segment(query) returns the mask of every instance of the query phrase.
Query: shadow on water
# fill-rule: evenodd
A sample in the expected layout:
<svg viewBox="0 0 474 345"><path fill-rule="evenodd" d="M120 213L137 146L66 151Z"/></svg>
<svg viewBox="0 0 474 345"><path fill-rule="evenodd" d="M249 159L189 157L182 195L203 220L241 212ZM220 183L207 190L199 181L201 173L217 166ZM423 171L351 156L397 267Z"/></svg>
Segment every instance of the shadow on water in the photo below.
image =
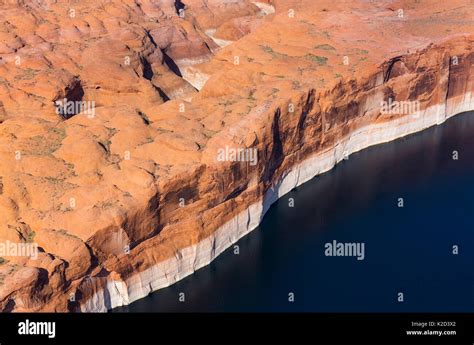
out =
<svg viewBox="0 0 474 345"><path fill-rule="evenodd" d="M240 254L236 256L232 247L208 266L173 286L158 291L126 307L114 309L114 312L229 312L282 311L349 312L386 311L449 312L474 311L474 241L472 216L474 212L474 113L466 113L452 118L444 124L392 142L370 148L352 155L329 172L319 176L289 193L273 205L266 215L260 227L238 242ZM358 260L354 257L330 257L324 255L325 244L334 241L365 243L365 260ZM185 292L185 303L178 301L179 292ZM404 293L404 303L397 302L398 292ZM296 300L292 303L288 302L289 292L293 292ZM458 245L459 255L453 255L453 245ZM398 208L399 198L403 198L404 208ZM289 207L289 198L294 198L294 208ZM454 150L458 152L458 160L453 159Z"/></svg>

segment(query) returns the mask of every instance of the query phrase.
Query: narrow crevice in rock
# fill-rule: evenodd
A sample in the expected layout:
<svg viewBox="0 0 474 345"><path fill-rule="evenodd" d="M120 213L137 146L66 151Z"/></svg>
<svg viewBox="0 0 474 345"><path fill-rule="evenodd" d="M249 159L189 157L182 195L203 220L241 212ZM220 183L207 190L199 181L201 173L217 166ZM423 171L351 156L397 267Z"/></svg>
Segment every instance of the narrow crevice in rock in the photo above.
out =
<svg viewBox="0 0 474 345"><path fill-rule="evenodd" d="M169 101L171 98L163 91L161 87L158 86L153 83L153 78L155 74L151 65L149 62L146 58L142 56L140 59L143 69L142 77L150 81L153 87L163 100L165 102Z"/></svg>
<svg viewBox="0 0 474 345"><path fill-rule="evenodd" d="M280 135L280 120L281 112L279 107L275 113L272 125L272 150L269 156L266 160L267 164L265 166L264 171L262 175L264 182L270 182L276 170L280 166L284 159L283 150L283 144Z"/></svg>
<svg viewBox="0 0 474 345"><path fill-rule="evenodd" d="M160 96L163 100L165 102L169 101L171 98L159 87L155 85L153 85L156 90L159 94Z"/></svg>
<svg viewBox="0 0 474 345"><path fill-rule="evenodd" d="M151 65L145 57L141 57L140 59L143 67L143 74L142 76L146 79L150 81L153 79L154 73Z"/></svg>
<svg viewBox="0 0 474 345"><path fill-rule="evenodd" d="M84 94L84 90L80 79L74 78L71 83L67 85L63 93L53 101L56 108L56 112L62 119L66 120L76 115L80 112L81 107L77 106L83 100Z"/></svg>
<svg viewBox="0 0 474 345"><path fill-rule="evenodd" d="M141 118L143 120L144 124L149 125L151 123L147 115L141 111L137 109L137 113Z"/></svg>
<svg viewBox="0 0 474 345"><path fill-rule="evenodd" d="M445 104L445 115L447 114L448 106L448 102L451 88L450 87L450 83L452 82L451 75L451 59L448 55L448 65L447 69L448 69L447 73L447 77L446 90L444 102Z"/></svg>
<svg viewBox="0 0 474 345"><path fill-rule="evenodd" d="M155 48L159 47L158 46L154 39L152 35L151 35L149 30L144 31L146 32L146 35Z"/></svg>
<svg viewBox="0 0 474 345"><path fill-rule="evenodd" d="M109 154L109 150L106 145L101 142L98 142L99 146L101 146L101 148L106 152L104 153Z"/></svg>
<svg viewBox="0 0 474 345"><path fill-rule="evenodd" d="M307 98L304 104L301 115L299 119L297 127L298 131L297 131L300 141L304 133L304 126L306 119L306 118L310 111L313 107L315 102L315 91L316 90L312 89L307 93Z"/></svg>
<svg viewBox="0 0 474 345"><path fill-rule="evenodd" d="M184 10L186 6L181 0L175 0L174 4L175 8L177 14L179 15L181 10Z"/></svg>
<svg viewBox="0 0 474 345"><path fill-rule="evenodd" d="M178 76L182 78L183 76L178 66L170 56L163 50L162 50L164 62L169 69Z"/></svg>
<svg viewBox="0 0 474 345"><path fill-rule="evenodd" d="M391 75L392 69L396 62L401 61L402 56L397 56L388 61L387 66L388 64L387 70L384 76L384 83L385 83L390 79Z"/></svg>
<svg viewBox="0 0 474 345"><path fill-rule="evenodd" d="M224 202L235 198L241 194L241 193L247 189L247 183L246 183L242 185L237 187L230 193L224 198Z"/></svg>

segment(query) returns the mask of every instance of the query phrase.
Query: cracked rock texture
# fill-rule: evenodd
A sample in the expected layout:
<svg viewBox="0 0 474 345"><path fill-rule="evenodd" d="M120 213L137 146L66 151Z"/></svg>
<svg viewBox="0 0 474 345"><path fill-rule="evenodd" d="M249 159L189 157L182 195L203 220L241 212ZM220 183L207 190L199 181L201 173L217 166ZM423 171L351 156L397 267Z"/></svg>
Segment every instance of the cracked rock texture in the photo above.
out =
<svg viewBox="0 0 474 345"><path fill-rule="evenodd" d="M0 0L0 242L31 242L40 246L38 258L7 256L0 258L0 311L63 311L100 310L116 305L97 296L119 281L125 292L119 292L124 304L140 283L132 284L144 272L176 257L175 277L165 277L169 284L201 265L180 267L181 251L209 239L216 231L263 198L295 166L321 152L329 150L362 127L377 125L389 127L404 114L382 114L380 104L388 99L419 102L421 111L434 108L442 119L473 107L474 75L474 3L469 0L395 0L391 1L317 0L230 1L226 0L149 1L129 0L105 1ZM226 147L257 149L259 163L217 161L218 150ZM94 115L78 112L61 117L54 102L65 99L76 102L93 102ZM157 289L152 285L141 292Z"/></svg>

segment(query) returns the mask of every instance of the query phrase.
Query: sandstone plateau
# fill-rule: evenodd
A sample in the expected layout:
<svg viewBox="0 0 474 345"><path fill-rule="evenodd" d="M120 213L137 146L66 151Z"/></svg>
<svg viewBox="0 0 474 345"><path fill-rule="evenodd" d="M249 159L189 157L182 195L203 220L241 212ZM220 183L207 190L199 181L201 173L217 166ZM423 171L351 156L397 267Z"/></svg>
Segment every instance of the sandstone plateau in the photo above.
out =
<svg viewBox="0 0 474 345"><path fill-rule="evenodd" d="M0 310L5 311L104 311L131 302L187 276L210 261L258 225L271 203L294 187L327 170L355 151L442 123L449 117L474 108L474 2L470 0L271 0L255 2L247 0L99 0L0 0L0 242L37 243L40 251L37 258L6 256L0 258ZM217 160L218 151L223 148L255 150L259 155L256 163ZM389 100L418 102L421 110L416 114L386 114L381 111L381 102ZM60 115L57 100L94 103L94 115L79 112Z"/></svg>

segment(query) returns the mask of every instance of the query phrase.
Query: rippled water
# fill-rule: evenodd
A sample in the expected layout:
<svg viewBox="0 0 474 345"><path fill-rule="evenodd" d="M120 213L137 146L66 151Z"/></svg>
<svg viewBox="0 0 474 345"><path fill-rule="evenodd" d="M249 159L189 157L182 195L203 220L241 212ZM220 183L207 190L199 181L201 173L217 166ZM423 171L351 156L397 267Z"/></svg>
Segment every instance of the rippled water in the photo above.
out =
<svg viewBox="0 0 474 345"><path fill-rule="evenodd" d="M271 207L259 227L237 243L241 254L235 255L232 248L223 253L213 263L173 286L156 292L128 306L113 310L119 312L139 312L148 311L165 312L220 311L225 312L248 311L293 311L338 312L394 311L443 312L474 311L474 112L456 116L443 124L393 142L377 146L352 155L329 172L319 176L286 195ZM365 243L365 260L358 260L354 257L325 257L325 244L334 241ZM185 302L178 302L179 292L185 293ZM397 302L398 292L404 293L404 302ZM294 292L295 302L289 303L288 297L290 292ZM398 198L404 198L404 208L398 208ZM453 245L459 246L459 255L453 255ZM459 159L453 161L453 151L458 151ZM289 198L294 198L295 207L289 207Z"/></svg>

